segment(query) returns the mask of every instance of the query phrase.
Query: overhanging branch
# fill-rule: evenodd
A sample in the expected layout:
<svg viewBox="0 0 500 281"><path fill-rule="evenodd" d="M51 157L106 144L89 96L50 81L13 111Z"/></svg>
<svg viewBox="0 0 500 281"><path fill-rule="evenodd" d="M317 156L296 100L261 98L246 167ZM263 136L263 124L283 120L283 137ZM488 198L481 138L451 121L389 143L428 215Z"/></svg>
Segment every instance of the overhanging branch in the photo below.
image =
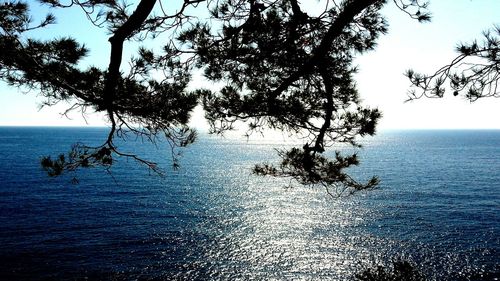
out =
<svg viewBox="0 0 500 281"><path fill-rule="evenodd" d="M309 74L314 70L314 67L321 63L322 59L328 54L334 41L341 35L345 27L346 27L353 21L354 17L372 5L384 2L384 0L367 0L365 1L349 1L344 7L330 27L318 46L313 51L311 58L296 71L289 76L271 93L270 98L274 98L284 91L300 78Z"/></svg>

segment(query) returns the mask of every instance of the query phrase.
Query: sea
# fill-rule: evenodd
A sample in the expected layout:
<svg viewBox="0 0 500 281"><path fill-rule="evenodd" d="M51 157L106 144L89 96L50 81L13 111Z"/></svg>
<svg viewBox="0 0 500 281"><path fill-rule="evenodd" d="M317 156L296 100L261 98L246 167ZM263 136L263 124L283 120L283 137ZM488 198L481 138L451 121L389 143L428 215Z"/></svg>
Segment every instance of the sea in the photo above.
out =
<svg viewBox="0 0 500 281"><path fill-rule="evenodd" d="M172 169L172 153L167 143L159 142L154 145L132 136L116 143L120 149L159 163L165 175L158 175L131 159L118 158L110 171L97 168L84 169L55 178L48 177L39 164L42 156L68 152L74 143L101 144L107 136L107 128L20 127L0 127L0 280L355 280L355 276L364 270L379 266L390 270L394 261L407 261L430 280L500 280L500 130L446 130L382 131L373 137L361 139L362 148L330 147L330 151L356 152L362 163L349 171L356 178L363 181L377 175L381 181L377 189L334 198L321 187L303 186L289 179L255 176L251 171L254 164L278 162L276 149L296 145L284 137L261 138L223 137L200 133L197 142L180 151L179 169Z"/></svg>

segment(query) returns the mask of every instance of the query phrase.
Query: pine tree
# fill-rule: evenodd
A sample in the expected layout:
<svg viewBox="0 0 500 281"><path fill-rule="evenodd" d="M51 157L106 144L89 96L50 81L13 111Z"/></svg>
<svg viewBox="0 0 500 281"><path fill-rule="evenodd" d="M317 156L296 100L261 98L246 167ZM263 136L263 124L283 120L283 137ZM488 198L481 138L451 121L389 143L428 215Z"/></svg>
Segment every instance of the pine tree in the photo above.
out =
<svg viewBox="0 0 500 281"><path fill-rule="evenodd" d="M359 146L356 138L374 134L381 112L361 106L353 75L357 71L352 61L356 56L375 48L377 38L386 31L387 25L379 11L387 1L370 0L322 1L323 11L309 10L296 0L188 0L179 2L179 8L170 13L161 1L141 0L133 10L124 2L112 0L72 1L68 3L58 0L41 0L45 4L58 9L80 7L94 25L109 29L111 50L108 68L104 69L97 67L82 68L78 63L91 52L73 38L60 38L43 41L30 38L29 32L55 23L55 17L49 14L40 24L32 24L27 3L9 0L0 5L0 78L12 86L28 88L45 96L47 106L65 100L73 104L68 110L105 112L111 128L101 146L75 145L68 154L42 158L42 165L52 177L82 167L111 167L116 156L130 157L159 172L156 164L137 155L122 152L115 146L114 138L132 133L152 141L165 137L173 148L186 146L195 141L196 132L187 125L191 113L198 102L203 105L212 133L222 133L242 123L247 125L248 134L272 129L283 131L303 140L303 146L277 152L282 161L278 165L259 164L254 167L255 174L289 177L302 184L325 186L329 192L340 194L374 187L378 181L375 177L365 183L359 183L346 173L345 169L360 162L356 155L343 155L337 150L331 158L324 151L341 143ZM155 40L161 37L164 44L161 51L141 47L130 61L127 73L123 72L123 45L128 40ZM418 20L428 20L426 5L413 0L393 0L400 9ZM206 79L222 86L219 90L200 89L187 91L193 72L201 69Z"/></svg>
<svg viewBox="0 0 500 281"><path fill-rule="evenodd" d="M412 88L409 93L409 99L411 100L423 97L440 98L444 96L446 89L451 90L454 96L462 96L472 102L484 97L500 97L500 26L496 26L491 29L483 33L483 40L479 42L475 41L468 43L462 43L457 46L456 50L458 54L449 64L442 67L432 74L422 74L410 69L405 73L411 83Z"/></svg>

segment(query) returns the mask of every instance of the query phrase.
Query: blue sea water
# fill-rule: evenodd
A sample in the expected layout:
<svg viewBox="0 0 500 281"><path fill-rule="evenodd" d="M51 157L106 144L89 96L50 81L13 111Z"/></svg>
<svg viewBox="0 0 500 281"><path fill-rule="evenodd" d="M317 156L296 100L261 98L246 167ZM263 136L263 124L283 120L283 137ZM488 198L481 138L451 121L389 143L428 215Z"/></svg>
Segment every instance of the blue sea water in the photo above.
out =
<svg viewBox="0 0 500 281"><path fill-rule="evenodd" d="M351 172L363 180L376 175L382 180L379 189L338 199L329 197L324 189L298 186L286 180L254 176L250 170L255 163L277 161L274 149L281 146L280 140L225 139L204 135L193 145L182 151L181 168L175 171L170 168L170 151L164 143L154 147L136 139L121 143L119 147L159 162L165 169L166 177L159 177L131 160L120 159L111 174L96 168L57 178L48 178L39 165L40 156L66 152L76 141L91 145L101 143L107 134L104 128L52 128L0 127L0 280L349 280L362 269L401 258L410 261L432 280L498 280L500 276L500 131L388 131L363 141L364 148L357 151L363 163ZM79 184L70 183L73 176L78 176Z"/></svg>

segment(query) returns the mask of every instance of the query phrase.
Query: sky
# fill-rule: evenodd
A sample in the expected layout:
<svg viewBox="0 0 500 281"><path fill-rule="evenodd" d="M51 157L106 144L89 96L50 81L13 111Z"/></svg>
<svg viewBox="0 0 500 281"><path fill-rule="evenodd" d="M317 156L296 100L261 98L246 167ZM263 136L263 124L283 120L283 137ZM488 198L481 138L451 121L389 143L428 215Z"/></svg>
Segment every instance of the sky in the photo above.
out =
<svg viewBox="0 0 500 281"><path fill-rule="evenodd" d="M456 55L454 48L460 42L468 42L481 37L481 33L496 24L500 26L500 0L431 0L429 8L432 14L432 21L428 23L419 23L397 9L391 0L383 11L389 23L389 33L381 37L376 49L356 59L360 71L356 76L358 88L365 105L378 108L383 112L383 117L379 124L380 129L500 129L500 99L490 98L471 103L460 97L452 97L440 99L422 99L406 103L409 82L403 74L410 67L418 72L431 73L452 60ZM98 114L88 115L84 118L77 112L69 115L70 119L60 115L68 106L63 104L54 107L38 109L42 98L36 96L36 92L23 93L0 82L0 126L106 126L103 116ZM62 14L56 14L59 23L33 35L41 38L73 36L90 48L91 54L84 64L105 67L108 61L109 47L107 40L108 34L90 26L82 12L78 10L66 11ZM197 109L190 124L202 130L207 128L202 111ZM33 10L35 17L42 15L43 10L35 6ZM315 5L316 1L302 0L302 6ZM132 50L130 43L125 52Z"/></svg>

